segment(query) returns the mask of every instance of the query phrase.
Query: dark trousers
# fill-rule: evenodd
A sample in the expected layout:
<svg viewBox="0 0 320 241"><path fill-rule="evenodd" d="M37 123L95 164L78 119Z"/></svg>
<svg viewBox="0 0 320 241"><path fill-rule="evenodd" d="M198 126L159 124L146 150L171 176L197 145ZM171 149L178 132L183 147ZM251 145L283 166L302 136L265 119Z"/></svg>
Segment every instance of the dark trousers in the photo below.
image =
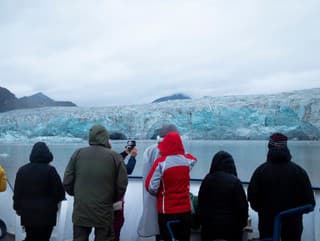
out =
<svg viewBox="0 0 320 241"><path fill-rule="evenodd" d="M192 213L188 212L187 213L169 214L159 214L158 216L158 220L160 232L160 236L161 240L168 241L172 241L172 238L167 227L167 222L169 221L178 220L179 222L170 225L175 239L181 241L190 241L191 229L191 214Z"/></svg>
<svg viewBox="0 0 320 241"><path fill-rule="evenodd" d="M25 226L26 236L26 237L25 241L49 241L50 239L51 233L52 235L53 226L34 227L31 226Z"/></svg>
<svg viewBox="0 0 320 241"><path fill-rule="evenodd" d="M297 217L287 217L282 219L281 222L281 241L301 241L301 237L303 229L302 219L301 215ZM260 239L262 239L269 238L273 236L273 219L264 219L260 218L259 221L259 229Z"/></svg>
<svg viewBox="0 0 320 241"><path fill-rule="evenodd" d="M110 225L110 227L96 227L94 228L95 236L95 241L112 241L114 240L114 236L113 229ZM87 227L73 225L73 240L76 241L87 241L89 240L89 236L92 230L92 227Z"/></svg>
<svg viewBox="0 0 320 241"><path fill-rule="evenodd" d="M242 230L233 230L229 227L220 227L210 226L212 225L207 226L203 225L201 228L201 240L204 241L220 240L235 241L242 241L242 236L243 234Z"/></svg>
<svg viewBox="0 0 320 241"><path fill-rule="evenodd" d="M114 220L113 225L114 237L114 241L120 241L120 237L121 229L124 223L124 215L123 208L122 210L114 211ZM95 241L97 241L96 237L94 240Z"/></svg>
<svg viewBox="0 0 320 241"><path fill-rule="evenodd" d="M114 241L119 241L120 239L120 237L121 229L124 223L124 213L123 209L121 210L115 211L114 214L114 220L113 225L115 237Z"/></svg>

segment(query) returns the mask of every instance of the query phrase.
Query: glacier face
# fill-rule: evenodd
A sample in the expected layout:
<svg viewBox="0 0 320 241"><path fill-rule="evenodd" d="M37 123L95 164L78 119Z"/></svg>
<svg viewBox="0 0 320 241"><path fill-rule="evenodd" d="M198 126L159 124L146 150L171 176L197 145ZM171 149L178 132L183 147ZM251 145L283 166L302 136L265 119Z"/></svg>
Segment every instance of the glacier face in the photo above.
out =
<svg viewBox="0 0 320 241"><path fill-rule="evenodd" d="M157 134L156 130L164 123L174 123L185 138L194 139L251 139L255 140L267 139L270 134L277 131L285 133L290 139L307 140L318 140L320 136L320 88L315 89L296 91L270 95L229 96L219 97L206 97L190 100L179 100L141 105L97 107L51 107L11 111L0 114L0 141L25 141L38 139L56 142L81 141L87 139L87 134L90 127L97 123L105 125L111 134L124 134L127 138L144 139L149 139Z"/></svg>

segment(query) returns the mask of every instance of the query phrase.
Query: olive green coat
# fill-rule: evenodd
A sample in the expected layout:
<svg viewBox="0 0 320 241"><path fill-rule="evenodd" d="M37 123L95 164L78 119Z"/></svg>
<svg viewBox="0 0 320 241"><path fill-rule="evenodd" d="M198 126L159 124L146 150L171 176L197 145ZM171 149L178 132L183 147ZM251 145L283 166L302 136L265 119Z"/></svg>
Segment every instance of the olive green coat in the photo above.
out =
<svg viewBox="0 0 320 241"><path fill-rule="evenodd" d="M68 194L74 196L74 206L72 218L74 225L89 227L104 227L112 225L113 219L112 203L124 194L128 183L128 179L125 166L120 155L106 146L109 140L108 134L105 128L101 126L95 126L90 130L89 141L90 146L78 149L72 156L65 170L63 184Z"/></svg>

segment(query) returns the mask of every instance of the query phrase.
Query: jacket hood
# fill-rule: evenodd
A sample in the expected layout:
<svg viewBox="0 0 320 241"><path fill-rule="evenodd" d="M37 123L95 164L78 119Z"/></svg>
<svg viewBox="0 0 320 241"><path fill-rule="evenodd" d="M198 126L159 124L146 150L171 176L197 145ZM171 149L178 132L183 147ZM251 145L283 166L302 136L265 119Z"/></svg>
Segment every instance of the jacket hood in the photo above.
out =
<svg viewBox="0 0 320 241"><path fill-rule="evenodd" d="M286 147L282 147L284 148L270 148L267 155L267 161L273 163L280 163L289 162L291 159L291 155L289 149Z"/></svg>
<svg viewBox="0 0 320 241"><path fill-rule="evenodd" d="M92 145L100 145L104 146L109 147L109 135L107 130L104 126L100 125L95 125L91 127L89 131L89 144Z"/></svg>
<svg viewBox="0 0 320 241"><path fill-rule="evenodd" d="M221 171L237 176L236 168L235 165L233 157L227 152L223 151L218 151L214 156L211 163L210 172L208 173L213 174L214 172Z"/></svg>
<svg viewBox="0 0 320 241"><path fill-rule="evenodd" d="M53 160L53 156L45 142L36 142L33 147L29 158L31 163L49 163Z"/></svg>
<svg viewBox="0 0 320 241"><path fill-rule="evenodd" d="M185 154L185 153L181 138L178 132L170 132L164 137L163 141L158 144L158 147L160 152L162 156L175 155L181 154L181 155Z"/></svg>

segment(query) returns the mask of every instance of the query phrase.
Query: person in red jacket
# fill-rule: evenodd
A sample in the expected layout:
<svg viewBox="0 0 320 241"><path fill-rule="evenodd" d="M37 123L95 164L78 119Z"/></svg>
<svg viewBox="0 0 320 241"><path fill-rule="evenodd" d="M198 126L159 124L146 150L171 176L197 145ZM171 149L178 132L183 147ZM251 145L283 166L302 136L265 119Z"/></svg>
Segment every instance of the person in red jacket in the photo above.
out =
<svg viewBox="0 0 320 241"><path fill-rule="evenodd" d="M159 144L158 147L162 157L156 159L146 179L145 186L148 192L157 196L158 221L160 230L160 236L161 240L168 241L172 240L169 232L166 226L167 222L171 220L178 220L178 222L171 225L174 236L174 238L180 241L189 241L190 239L191 218L190 189L190 171L196 162L196 158L190 154L186 154L179 133L175 132L169 132Z"/></svg>

